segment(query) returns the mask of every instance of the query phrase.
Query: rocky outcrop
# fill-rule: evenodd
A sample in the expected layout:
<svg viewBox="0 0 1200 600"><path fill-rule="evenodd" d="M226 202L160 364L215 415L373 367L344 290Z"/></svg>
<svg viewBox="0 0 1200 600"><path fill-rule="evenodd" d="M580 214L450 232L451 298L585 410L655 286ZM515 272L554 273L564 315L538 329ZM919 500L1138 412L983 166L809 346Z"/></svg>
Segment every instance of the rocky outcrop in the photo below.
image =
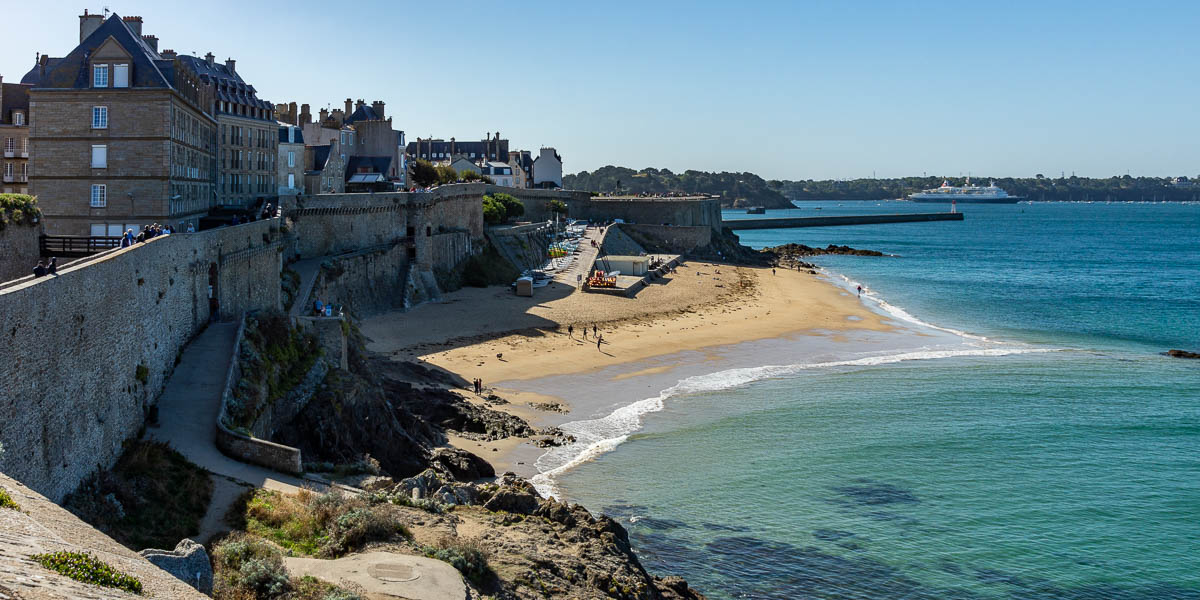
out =
<svg viewBox="0 0 1200 600"><path fill-rule="evenodd" d="M1176 349L1171 349L1164 353L1167 356L1176 358L1193 359L1200 359L1200 353L1187 351Z"/></svg>
<svg viewBox="0 0 1200 600"><path fill-rule="evenodd" d="M463 481L470 481L495 476L495 471L491 464L485 460L467 451L456 448L438 448L432 452L430 459L430 467L435 470L456 480Z"/></svg>
<svg viewBox="0 0 1200 600"><path fill-rule="evenodd" d="M185 538L179 542L173 550L146 549L138 553L156 566L204 594L211 595L213 590L213 570L207 553L204 547L190 539Z"/></svg>
<svg viewBox="0 0 1200 600"><path fill-rule="evenodd" d="M439 536L445 545L476 548L486 554L488 566L497 575L487 588L474 591L490 596L517 599L570 598L610 598L632 600L701 600L705 598L679 577L654 577L647 573L633 553L626 530L609 516L594 516L583 507L541 497L529 482L509 472L490 484L464 484L449 481L430 469L417 476L405 479L381 494L381 499L391 499L393 503L420 508L426 511L410 525L416 538ZM445 531L454 531L454 537L446 538Z"/></svg>
<svg viewBox="0 0 1200 600"><path fill-rule="evenodd" d="M816 248L801 244L790 243L784 245L763 249L762 252L774 255L778 257L786 257L790 258L830 254L862 256L886 256L880 251L853 248L844 245L840 246L831 244L824 248Z"/></svg>

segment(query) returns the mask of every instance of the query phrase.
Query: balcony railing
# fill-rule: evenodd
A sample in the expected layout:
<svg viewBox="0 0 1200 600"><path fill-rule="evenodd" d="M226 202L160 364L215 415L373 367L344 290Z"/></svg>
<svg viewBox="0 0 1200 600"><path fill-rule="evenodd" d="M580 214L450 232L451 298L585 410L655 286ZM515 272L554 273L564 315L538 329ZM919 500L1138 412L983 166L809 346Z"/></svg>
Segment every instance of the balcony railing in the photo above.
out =
<svg viewBox="0 0 1200 600"><path fill-rule="evenodd" d="M42 256L76 257L88 256L120 246L121 237L95 236L53 236L41 235L40 240L40 250Z"/></svg>
<svg viewBox="0 0 1200 600"><path fill-rule="evenodd" d="M15 151L6 149L4 152L4 157L7 158L13 158L15 155Z"/></svg>
<svg viewBox="0 0 1200 600"><path fill-rule="evenodd" d="M14 182L16 178L15 177L14 175L5 174L2 178L3 182L8 183Z"/></svg>

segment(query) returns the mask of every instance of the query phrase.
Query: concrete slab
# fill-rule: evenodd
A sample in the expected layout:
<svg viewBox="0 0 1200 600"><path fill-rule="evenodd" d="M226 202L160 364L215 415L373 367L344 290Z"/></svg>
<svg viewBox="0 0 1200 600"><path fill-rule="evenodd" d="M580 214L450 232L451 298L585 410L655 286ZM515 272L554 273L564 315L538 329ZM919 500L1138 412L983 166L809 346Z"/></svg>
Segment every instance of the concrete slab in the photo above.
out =
<svg viewBox="0 0 1200 600"><path fill-rule="evenodd" d="M308 575L333 584L346 581L360 585L371 599L442 600L463 600L468 597L466 586L459 571L445 562L424 557L383 552L369 552L334 560L288 557L284 559L285 566L292 575L298 577Z"/></svg>

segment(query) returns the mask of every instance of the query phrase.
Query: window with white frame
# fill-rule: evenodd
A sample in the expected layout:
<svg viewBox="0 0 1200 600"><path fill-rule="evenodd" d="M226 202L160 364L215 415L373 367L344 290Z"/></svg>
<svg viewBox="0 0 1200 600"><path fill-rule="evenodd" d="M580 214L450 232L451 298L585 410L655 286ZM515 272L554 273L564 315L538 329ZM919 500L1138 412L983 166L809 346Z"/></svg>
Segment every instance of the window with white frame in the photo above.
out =
<svg viewBox="0 0 1200 600"><path fill-rule="evenodd" d="M101 208L106 207L106 184L92 184L91 189L90 206L94 208Z"/></svg>
<svg viewBox="0 0 1200 600"><path fill-rule="evenodd" d="M22 139L22 151L26 154L28 154L29 150L29 139L30 138L26 137Z"/></svg>
<svg viewBox="0 0 1200 600"><path fill-rule="evenodd" d="M91 168L107 168L107 145L91 145Z"/></svg>
<svg viewBox="0 0 1200 600"><path fill-rule="evenodd" d="M92 110L92 129L105 129L108 125L108 110L106 106L95 106Z"/></svg>
<svg viewBox="0 0 1200 600"><path fill-rule="evenodd" d="M11 179L13 176L13 163L7 161L4 165L4 177L7 179Z"/></svg>
<svg viewBox="0 0 1200 600"><path fill-rule="evenodd" d="M4 152L11 153L15 151L15 139L10 137L5 139L4 146Z"/></svg>
<svg viewBox="0 0 1200 600"><path fill-rule="evenodd" d="M23 126L25 123L25 114L22 112L14 112L13 119L14 117L14 124L17 126Z"/></svg>
<svg viewBox="0 0 1200 600"><path fill-rule="evenodd" d="M288 189L295 189L295 173L288 173Z"/></svg>
<svg viewBox="0 0 1200 600"><path fill-rule="evenodd" d="M113 68L113 87L120 88L125 88L129 87L129 64L116 64Z"/></svg>
<svg viewBox="0 0 1200 600"><path fill-rule="evenodd" d="M109 84L109 64L97 64L93 66L93 87L98 88L106 88Z"/></svg>
<svg viewBox="0 0 1200 600"><path fill-rule="evenodd" d="M288 167L295 167L295 151L288 151Z"/></svg>

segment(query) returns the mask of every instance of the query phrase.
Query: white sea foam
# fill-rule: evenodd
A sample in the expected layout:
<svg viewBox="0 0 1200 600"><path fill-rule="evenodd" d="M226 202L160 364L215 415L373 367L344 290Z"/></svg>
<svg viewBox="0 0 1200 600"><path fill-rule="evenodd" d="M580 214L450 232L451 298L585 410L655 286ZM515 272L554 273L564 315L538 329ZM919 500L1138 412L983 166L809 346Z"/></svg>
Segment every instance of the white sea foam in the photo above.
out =
<svg viewBox="0 0 1200 600"><path fill-rule="evenodd" d="M615 449L641 427L644 415L662 410L669 398L680 395L735 388L757 381L794 374L815 369L876 366L916 360L931 360L959 357L982 356L993 357L1020 354L1055 352L1059 349L1023 347L1006 347L945 349L928 348L888 354L880 353L850 359L785 365L773 365L731 369L687 378L661 392L658 396L641 400L615 410L607 416L598 419L570 422L561 426L562 430L576 437L576 442L553 449L542 455L535 463L540 472L530 480L541 494L548 496L561 497L554 480L557 476Z"/></svg>
<svg viewBox="0 0 1200 600"><path fill-rule="evenodd" d="M863 296L876 305L880 310L897 319L928 328L952 334L969 340L989 342L989 338L950 328L938 326L921 320L899 307L890 304L872 290L863 285ZM861 284L841 274L828 272L824 269L820 269L823 274L834 283L853 293Z"/></svg>

